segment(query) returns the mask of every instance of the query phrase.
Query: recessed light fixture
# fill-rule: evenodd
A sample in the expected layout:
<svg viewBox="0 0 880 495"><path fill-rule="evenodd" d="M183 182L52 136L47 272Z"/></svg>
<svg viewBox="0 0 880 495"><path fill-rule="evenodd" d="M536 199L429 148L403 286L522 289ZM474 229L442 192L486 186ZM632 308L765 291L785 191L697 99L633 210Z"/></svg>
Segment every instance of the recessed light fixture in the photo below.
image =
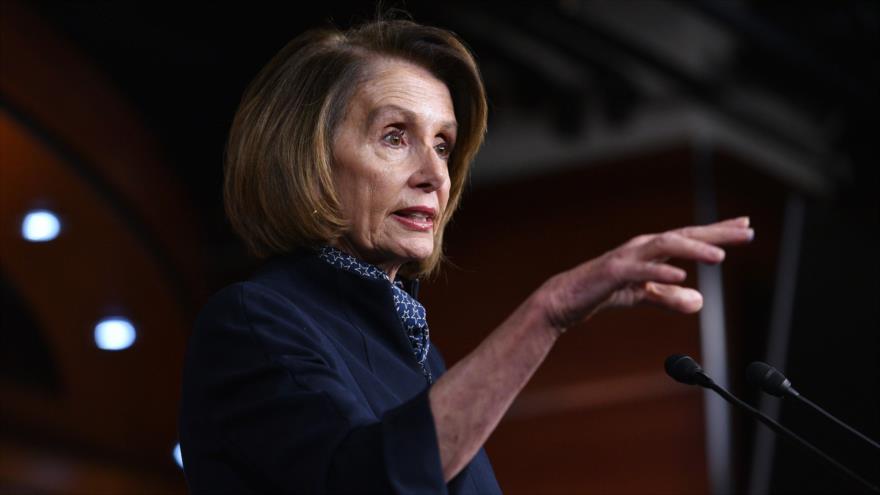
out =
<svg viewBox="0 0 880 495"><path fill-rule="evenodd" d="M59 234L61 225L59 219L53 212L46 210L33 210L24 217L21 228L23 237L27 240L33 242L46 242L55 239Z"/></svg>
<svg viewBox="0 0 880 495"><path fill-rule="evenodd" d="M177 443L174 448L172 454L175 461L178 466L182 469L183 467L183 462L181 448L179 443Z"/></svg>
<svg viewBox="0 0 880 495"><path fill-rule="evenodd" d="M103 350L114 351L126 349L132 345L136 338L136 332L134 327L127 319L119 317L111 317L101 321L95 326L94 335L95 342L98 347Z"/></svg>

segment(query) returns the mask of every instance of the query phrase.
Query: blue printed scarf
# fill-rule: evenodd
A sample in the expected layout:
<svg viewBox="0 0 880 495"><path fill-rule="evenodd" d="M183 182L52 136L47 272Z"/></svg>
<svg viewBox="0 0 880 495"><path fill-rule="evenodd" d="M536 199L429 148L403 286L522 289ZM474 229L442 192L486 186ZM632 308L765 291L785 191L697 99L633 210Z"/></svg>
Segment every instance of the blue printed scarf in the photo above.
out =
<svg viewBox="0 0 880 495"><path fill-rule="evenodd" d="M384 271L373 265L360 260L335 248L328 246L323 246L319 252L319 258L337 268L352 272L366 279L381 280L387 281L391 286L395 308L398 316L406 332L415 357L428 383L432 383L432 376L425 363L430 346L429 331L426 319L425 307L404 290L402 282L398 281L392 281Z"/></svg>

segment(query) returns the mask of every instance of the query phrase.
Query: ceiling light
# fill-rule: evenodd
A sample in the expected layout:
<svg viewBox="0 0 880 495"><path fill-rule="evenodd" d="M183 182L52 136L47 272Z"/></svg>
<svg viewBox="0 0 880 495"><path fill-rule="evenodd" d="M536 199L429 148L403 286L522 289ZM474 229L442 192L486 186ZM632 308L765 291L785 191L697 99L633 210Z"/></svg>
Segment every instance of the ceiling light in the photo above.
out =
<svg viewBox="0 0 880 495"><path fill-rule="evenodd" d="M134 343L136 336L136 332L134 327L127 319L116 317L111 317L103 320L96 325L94 333L95 342L98 347L103 350L113 351L125 349L129 347Z"/></svg>
<svg viewBox="0 0 880 495"><path fill-rule="evenodd" d="M32 242L45 242L50 241L57 237L60 231L60 222L57 216L53 213L47 210L35 210L28 213L25 217L22 223L22 236L26 239Z"/></svg>
<svg viewBox="0 0 880 495"><path fill-rule="evenodd" d="M174 446L173 453L173 457L178 466L182 469L183 467L183 462L180 444L178 443Z"/></svg>

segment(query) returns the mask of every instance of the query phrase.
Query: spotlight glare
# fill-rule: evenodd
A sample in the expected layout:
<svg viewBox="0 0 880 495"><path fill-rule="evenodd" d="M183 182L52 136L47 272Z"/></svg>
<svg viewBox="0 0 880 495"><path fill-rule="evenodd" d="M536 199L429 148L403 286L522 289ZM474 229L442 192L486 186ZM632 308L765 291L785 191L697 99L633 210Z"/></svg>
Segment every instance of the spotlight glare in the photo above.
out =
<svg viewBox="0 0 880 495"><path fill-rule="evenodd" d="M28 213L25 217L22 223L22 236L27 240L33 242L45 242L50 241L56 238L60 231L60 222L57 216L49 210L35 210Z"/></svg>
<svg viewBox="0 0 880 495"><path fill-rule="evenodd" d="M180 444L178 443L174 446L173 453L173 457L177 465L182 469L183 467L183 462Z"/></svg>
<svg viewBox="0 0 880 495"><path fill-rule="evenodd" d="M123 318L114 317L105 319L98 323L95 328L94 335L96 345L103 350L113 351L125 349L129 347L134 343L136 336L136 332L134 326L127 320Z"/></svg>

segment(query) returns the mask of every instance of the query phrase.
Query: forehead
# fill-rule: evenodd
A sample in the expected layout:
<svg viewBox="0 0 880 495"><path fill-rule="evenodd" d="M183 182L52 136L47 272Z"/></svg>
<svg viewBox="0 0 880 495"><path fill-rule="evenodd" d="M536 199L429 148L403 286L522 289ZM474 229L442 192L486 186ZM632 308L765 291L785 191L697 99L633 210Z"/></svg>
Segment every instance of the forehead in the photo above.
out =
<svg viewBox="0 0 880 495"><path fill-rule="evenodd" d="M410 62L391 59L383 59L374 63L367 76L359 86L353 97L351 104L352 110L364 117L374 118L384 114L404 111L428 122L455 124L455 116L452 100L447 86L427 70Z"/></svg>

